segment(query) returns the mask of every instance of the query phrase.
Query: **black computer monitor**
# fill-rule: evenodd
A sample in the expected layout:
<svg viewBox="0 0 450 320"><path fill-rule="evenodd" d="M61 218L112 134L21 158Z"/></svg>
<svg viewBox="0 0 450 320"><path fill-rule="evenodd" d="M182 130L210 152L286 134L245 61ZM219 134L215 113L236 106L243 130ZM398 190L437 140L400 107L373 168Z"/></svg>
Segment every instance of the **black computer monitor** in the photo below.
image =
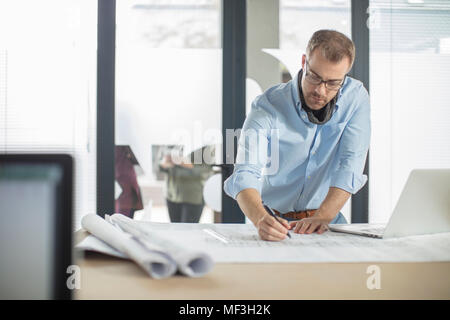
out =
<svg viewBox="0 0 450 320"><path fill-rule="evenodd" d="M73 161L71 156L62 154L0 154L0 299L68 299L72 297L71 292L66 283L69 275L66 270L72 264L72 237Z"/></svg>

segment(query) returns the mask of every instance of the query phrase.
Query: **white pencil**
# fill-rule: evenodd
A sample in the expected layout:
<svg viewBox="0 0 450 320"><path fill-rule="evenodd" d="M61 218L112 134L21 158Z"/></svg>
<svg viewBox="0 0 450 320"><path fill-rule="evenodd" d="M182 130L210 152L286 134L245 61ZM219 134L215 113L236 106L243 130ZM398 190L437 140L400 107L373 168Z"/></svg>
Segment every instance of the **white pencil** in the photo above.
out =
<svg viewBox="0 0 450 320"><path fill-rule="evenodd" d="M219 240L225 243L228 243L228 241L225 237L214 231L210 229L205 229L207 228L203 229L201 229L205 232Z"/></svg>

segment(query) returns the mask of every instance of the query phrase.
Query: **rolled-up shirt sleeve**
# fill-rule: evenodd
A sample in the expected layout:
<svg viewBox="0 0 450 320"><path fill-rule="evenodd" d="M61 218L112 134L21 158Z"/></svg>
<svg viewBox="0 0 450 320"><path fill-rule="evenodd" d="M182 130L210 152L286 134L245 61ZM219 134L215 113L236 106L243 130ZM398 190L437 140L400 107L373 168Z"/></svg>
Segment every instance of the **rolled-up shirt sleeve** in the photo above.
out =
<svg viewBox="0 0 450 320"><path fill-rule="evenodd" d="M268 160L267 149L270 142L270 132L273 122L272 115L267 112L257 105L258 98L253 104L251 110L244 123L238 142L236 161L233 173L224 183L224 192L235 200L239 192L248 188L253 188L257 190L261 193L262 182L261 178L263 169L266 165Z"/></svg>
<svg viewBox="0 0 450 320"><path fill-rule="evenodd" d="M338 166L336 171L332 173L330 187L336 187L344 190L350 193L355 194L364 186L367 181L367 176L363 174L367 154L370 142L371 129L370 120L370 100L366 89L361 86L361 92L358 96L356 109L352 117L346 126L341 137L337 153Z"/></svg>

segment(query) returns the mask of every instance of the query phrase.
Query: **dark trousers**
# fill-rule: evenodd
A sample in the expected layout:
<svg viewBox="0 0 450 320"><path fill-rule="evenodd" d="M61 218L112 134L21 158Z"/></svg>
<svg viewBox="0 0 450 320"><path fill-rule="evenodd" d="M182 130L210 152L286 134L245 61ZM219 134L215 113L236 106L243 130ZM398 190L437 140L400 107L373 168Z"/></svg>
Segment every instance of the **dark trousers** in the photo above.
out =
<svg viewBox="0 0 450 320"><path fill-rule="evenodd" d="M199 222L203 209L204 205L202 204L196 205L198 204L182 203L175 203L170 201L166 199L169 215L171 222L197 223Z"/></svg>

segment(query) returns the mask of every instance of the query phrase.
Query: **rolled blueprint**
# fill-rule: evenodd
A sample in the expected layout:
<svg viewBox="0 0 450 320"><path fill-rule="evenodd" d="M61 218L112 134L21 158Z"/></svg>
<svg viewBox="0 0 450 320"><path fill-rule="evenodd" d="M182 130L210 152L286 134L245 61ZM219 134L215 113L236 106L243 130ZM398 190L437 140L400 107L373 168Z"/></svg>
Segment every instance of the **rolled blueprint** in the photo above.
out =
<svg viewBox="0 0 450 320"><path fill-rule="evenodd" d="M177 264L169 255L164 252L156 250L153 250L143 244L139 239L132 235L122 231L96 214L88 214L82 218L81 224L83 228L99 239L103 241L135 262L147 272L152 277L158 279L169 277L175 273L177 269Z"/></svg>
<svg viewBox="0 0 450 320"><path fill-rule="evenodd" d="M192 247L188 245L181 245L179 241L175 241L169 237L165 236L163 232L143 227L141 223L133 220L121 214L115 214L110 217L111 223L115 224L125 231L140 239L141 243L149 249L162 251L168 254L176 263L179 272L190 277L201 277L210 271L214 264L212 259L208 253L192 249Z"/></svg>

